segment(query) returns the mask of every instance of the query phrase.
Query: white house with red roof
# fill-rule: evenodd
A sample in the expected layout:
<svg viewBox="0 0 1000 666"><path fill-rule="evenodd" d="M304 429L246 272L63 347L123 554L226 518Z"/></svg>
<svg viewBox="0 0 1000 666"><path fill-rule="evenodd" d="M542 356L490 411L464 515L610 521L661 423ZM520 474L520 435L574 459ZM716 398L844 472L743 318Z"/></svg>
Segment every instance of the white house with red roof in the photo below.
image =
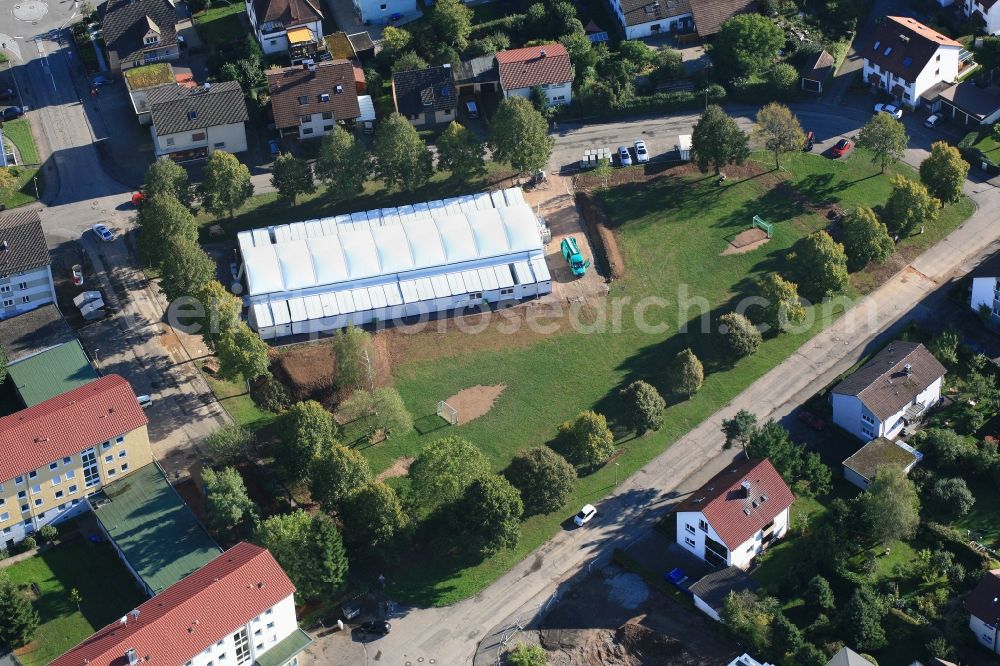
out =
<svg viewBox="0 0 1000 666"><path fill-rule="evenodd" d="M864 81L893 95L903 104L912 107L918 106L922 95L939 84L954 82L958 75L962 44L909 17L887 16L877 27L868 45L863 50L864 62L863 71ZM934 91L932 98L937 98Z"/></svg>
<svg viewBox="0 0 1000 666"><path fill-rule="evenodd" d="M768 459L748 459L729 466L684 500L676 509L676 542L701 559L719 568L732 566L745 570L750 566L754 558L775 541L785 535L789 526L790 509L795 497Z"/></svg>
<svg viewBox="0 0 1000 666"><path fill-rule="evenodd" d="M563 105L571 103L574 72L567 50L562 44L555 43L518 49L499 51L496 56L500 85L506 99L513 96L530 97L534 88L539 87L545 92L550 104Z"/></svg>
<svg viewBox="0 0 1000 666"><path fill-rule="evenodd" d="M296 666L298 654L313 641L298 627L294 601L295 587L267 549L245 542L237 545L124 616L100 630L54 661L49 666L242 666Z"/></svg>

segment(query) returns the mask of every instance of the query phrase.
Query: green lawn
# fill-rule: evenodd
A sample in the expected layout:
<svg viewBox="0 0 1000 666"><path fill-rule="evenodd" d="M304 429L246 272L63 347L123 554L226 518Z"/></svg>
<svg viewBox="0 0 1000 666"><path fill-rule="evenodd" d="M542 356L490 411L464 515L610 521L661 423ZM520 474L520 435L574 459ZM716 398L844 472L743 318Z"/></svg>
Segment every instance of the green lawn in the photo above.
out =
<svg viewBox="0 0 1000 666"><path fill-rule="evenodd" d="M243 25L240 14L245 11L245 4L237 2L228 5L220 4L193 16L193 21L201 38L208 46L222 44L228 44L245 39L248 34Z"/></svg>
<svg viewBox="0 0 1000 666"><path fill-rule="evenodd" d="M210 388L220 403L236 422L254 429L258 429L270 424L276 417L273 413L259 408L249 396L245 381L226 381L218 378L209 373L204 371L203 364L198 364Z"/></svg>
<svg viewBox="0 0 1000 666"><path fill-rule="evenodd" d="M20 585L37 584L39 596L33 601L42 621L33 644L17 655L23 666L42 666L74 646L98 629L123 615L145 600L132 576L124 567L109 543L94 544L78 539L6 568L11 580ZM80 592L82 601L79 612L69 599L69 591L74 588Z"/></svg>
<svg viewBox="0 0 1000 666"><path fill-rule="evenodd" d="M989 545L996 550L1000 544L1000 491L995 484L983 481L969 480L968 485L974 496L976 501L969 513L954 522L954 526L965 533L966 530L981 534L980 541Z"/></svg>
<svg viewBox="0 0 1000 666"><path fill-rule="evenodd" d="M4 135L12 141L20 154L21 163L28 165L35 165L39 164L39 157L29 122L25 117L3 123Z"/></svg>

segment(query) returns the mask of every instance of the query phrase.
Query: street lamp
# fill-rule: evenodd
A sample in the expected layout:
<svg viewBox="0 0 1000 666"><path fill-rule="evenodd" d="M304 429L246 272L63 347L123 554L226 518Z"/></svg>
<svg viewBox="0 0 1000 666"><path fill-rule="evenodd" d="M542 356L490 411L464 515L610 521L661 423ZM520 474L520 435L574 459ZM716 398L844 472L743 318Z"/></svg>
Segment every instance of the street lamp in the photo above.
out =
<svg viewBox="0 0 1000 666"><path fill-rule="evenodd" d="M36 193L36 200L40 198L39 193L37 181L38 181L37 176L34 176L33 179L34 188Z"/></svg>
<svg viewBox="0 0 1000 666"><path fill-rule="evenodd" d="M614 463L615 467L615 471L616 475L615 482L615 486L619 485L618 484L618 478L619 466L620 466L618 462Z"/></svg>

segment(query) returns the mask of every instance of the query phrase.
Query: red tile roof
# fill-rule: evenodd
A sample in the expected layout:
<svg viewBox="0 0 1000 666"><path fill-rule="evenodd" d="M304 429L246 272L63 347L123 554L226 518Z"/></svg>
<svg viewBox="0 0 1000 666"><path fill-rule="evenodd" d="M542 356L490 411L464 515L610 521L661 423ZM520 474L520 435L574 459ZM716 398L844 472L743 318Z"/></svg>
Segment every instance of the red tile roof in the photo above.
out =
<svg viewBox="0 0 1000 666"><path fill-rule="evenodd" d="M164 666L179 666L292 594L295 588L282 569L267 550L244 541L140 606L137 620L129 616L125 625L115 622L98 631L48 666L127 666L126 650L134 648L141 663Z"/></svg>
<svg viewBox="0 0 1000 666"><path fill-rule="evenodd" d="M677 512L700 511L725 544L731 550L740 546L791 505L796 498L768 459L750 459L731 466L716 475L698 490L693 493L676 508ZM749 498L742 486L743 481L750 481Z"/></svg>
<svg viewBox="0 0 1000 666"><path fill-rule="evenodd" d="M965 607L972 615L989 624L996 625L1000 620L1000 569L995 569L988 572L972 592L965 602Z"/></svg>
<svg viewBox="0 0 1000 666"><path fill-rule="evenodd" d="M85 385L0 419L0 483L9 480L66 456L80 453L84 449L125 434L147 424L147 419L129 383L119 375L108 375Z"/></svg>
<svg viewBox="0 0 1000 666"><path fill-rule="evenodd" d="M501 87L505 90L528 88L538 85L567 83L573 81L573 69L566 48L560 44L547 44L544 45L497 52L496 57L498 65Z"/></svg>

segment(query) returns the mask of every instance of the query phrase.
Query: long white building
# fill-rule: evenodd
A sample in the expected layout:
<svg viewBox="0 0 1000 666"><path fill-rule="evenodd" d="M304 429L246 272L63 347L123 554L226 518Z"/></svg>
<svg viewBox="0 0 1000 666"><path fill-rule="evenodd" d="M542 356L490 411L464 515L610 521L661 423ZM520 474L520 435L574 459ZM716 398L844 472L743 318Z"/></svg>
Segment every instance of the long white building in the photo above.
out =
<svg viewBox="0 0 1000 666"><path fill-rule="evenodd" d="M332 331L345 326L423 316L504 301L519 301L551 292L551 277L545 262L540 224L518 187L395 208L386 208L241 232L238 237L246 283L250 325L265 339Z"/></svg>

